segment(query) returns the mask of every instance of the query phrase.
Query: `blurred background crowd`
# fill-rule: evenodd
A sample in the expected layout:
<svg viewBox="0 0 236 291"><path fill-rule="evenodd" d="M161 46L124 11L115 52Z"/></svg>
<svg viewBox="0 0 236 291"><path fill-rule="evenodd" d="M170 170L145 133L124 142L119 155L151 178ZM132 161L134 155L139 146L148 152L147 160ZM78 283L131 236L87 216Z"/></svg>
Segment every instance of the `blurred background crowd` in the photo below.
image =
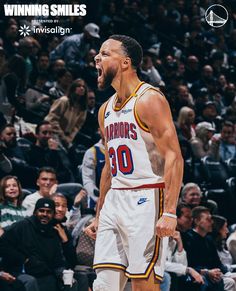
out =
<svg viewBox="0 0 236 291"><path fill-rule="evenodd" d="M170 241L170 246L177 245L171 250L162 290L236 290L233 268L225 269L224 255L231 256L230 266L236 263L235 235L236 211L236 0L167 0L131 0L95 1L86 0L82 3L87 5L87 15L83 17L55 17L56 23L41 22L41 17L5 17L2 8L0 22L0 219L1 236L0 243L0 257L2 256L2 271L0 275L0 282L6 290L47 290L39 279L52 274L53 264L42 275L35 271L34 259L22 278L22 270L13 271L9 258L15 261L20 259L11 251L17 248L14 244L8 249L13 241L7 236L8 228L25 217L38 217L37 201L41 198L52 198L56 205L48 207L54 212L53 224L63 247L70 241L70 245L62 257L67 263L59 266L75 269L76 290L91 290L95 275L91 269L94 244L83 232L83 228L93 217L99 195L99 182L104 161L104 139L98 128L97 116L100 105L114 93L112 87L100 92L97 87L97 72L94 59L102 42L113 34L126 34L139 41L144 51L143 61L138 71L140 79L160 88L169 102L185 163L183 184L178 212L178 233ZM211 262L199 262L191 257L192 250L188 243L194 238L191 229L205 228L201 225L203 217L208 222L203 237L211 236L216 251L212 256ZM205 16L206 9L213 4L223 5L228 11L228 22L221 27L215 29L206 23ZM19 28L23 26L52 27L58 26L72 28L70 35L30 33L26 36L20 35ZM8 4L44 4L44 1L9 1ZM170 268L176 261L184 266L181 274L175 271L180 267ZM185 255L181 262L174 258L176 250ZM219 226L227 228L227 222L230 226L230 232L215 230ZM74 253L75 261L68 262L68 250ZM45 281L50 288L66 288ZM28 263L29 253L20 265ZM82 4L74 0L63 4ZM32 283L26 274L38 280ZM28 249L22 240L22 250ZM203 252L208 252L203 244ZM8 277L14 273L15 279ZM49 0L47 4L56 4ZM199 283L191 284L195 280Z"/></svg>

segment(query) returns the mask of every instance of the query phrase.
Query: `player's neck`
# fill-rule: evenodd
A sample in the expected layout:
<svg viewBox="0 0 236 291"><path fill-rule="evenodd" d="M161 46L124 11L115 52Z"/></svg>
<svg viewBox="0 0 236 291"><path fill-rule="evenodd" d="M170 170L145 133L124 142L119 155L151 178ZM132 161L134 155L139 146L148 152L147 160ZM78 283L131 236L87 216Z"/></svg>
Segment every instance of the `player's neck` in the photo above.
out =
<svg viewBox="0 0 236 291"><path fill-rule="evenodd" d="M121 103L130 96L134 92L138 85L141 81L139 79L136 74L131 74L127 75L126 73L126 76L120 76L122 77L114 82L113 88L116 90L118 99Z"/></svg>

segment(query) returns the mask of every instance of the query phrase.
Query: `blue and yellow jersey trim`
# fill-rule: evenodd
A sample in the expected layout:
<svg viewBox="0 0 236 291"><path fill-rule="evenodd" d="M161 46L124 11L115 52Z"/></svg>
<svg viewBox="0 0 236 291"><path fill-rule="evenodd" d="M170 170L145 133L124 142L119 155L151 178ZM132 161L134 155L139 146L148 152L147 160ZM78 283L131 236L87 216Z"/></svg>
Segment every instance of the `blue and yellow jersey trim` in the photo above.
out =
<svg viewBox="0 0 236 291"><path fill-rule="evenodd" d="M136 104L138 100L146 91L151 90L157 91L159 93L164 96L164 94L157 88L150 86L151 87L147 87L136 100L134 106L134 116L137 123L140 128L146 132L150 133L150 131L148 127L143 123L138 115L136 107Z"/></svg>
<svg viewBox="0 0 236 291"><path fill-rule="evenodd" d="M150 131L146 125L142 122L137 113L136 107L136 103L138 99L135 101L134 110L134 116L137 123L140 128L146 132L149 132L150 134Z"/></svg>
<svg viewBox="0 0 236 291"><path fill-rule="evenodd" d="M107 107L111 98L111 97L103 104L105 104L103 110L102 116L103 118L102 123L105 127L105 121L104 123L105 119L105 116Z"/></svg>
<svg viewBox="0 0 236 291"><path fill-rule="evenodd" d="M113 110L116 111L120 111L129 101L132 97L135 97L137 92L140 88L145 82L140 82L131 94L125 101L121 106L122 107L118 107L115 105L117 102L117 97L118 99L117 95L115 96L113 106Z"/></svg>

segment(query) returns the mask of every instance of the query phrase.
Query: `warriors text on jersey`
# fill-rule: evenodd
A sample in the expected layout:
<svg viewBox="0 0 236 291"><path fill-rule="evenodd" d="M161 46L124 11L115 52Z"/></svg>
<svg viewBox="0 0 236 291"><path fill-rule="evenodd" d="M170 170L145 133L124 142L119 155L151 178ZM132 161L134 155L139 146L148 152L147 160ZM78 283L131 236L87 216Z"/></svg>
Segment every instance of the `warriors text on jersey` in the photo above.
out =
<svg viewBox="0 0 236 291"><path fill-rule="evenodd" d="M116 94L111 97L108 101L105 109L104 116L105 137L107 143L112 175L112 183L111 187L115 189L153 188L164 186L163 179L164 165L164 161L161 157L154 142L153 138L148 129L140 120L136 112L135 104L138 99L146 92L151 89L159 91L149 84L141 82L130 96L119 109L115 107L116 101Z"/></svg>

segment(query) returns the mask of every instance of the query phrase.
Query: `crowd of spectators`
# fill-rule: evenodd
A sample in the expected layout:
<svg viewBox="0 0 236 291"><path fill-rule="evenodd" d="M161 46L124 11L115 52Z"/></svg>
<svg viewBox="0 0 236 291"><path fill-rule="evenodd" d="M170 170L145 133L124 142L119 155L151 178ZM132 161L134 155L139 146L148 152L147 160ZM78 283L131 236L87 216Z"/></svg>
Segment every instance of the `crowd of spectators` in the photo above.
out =
<svg viewBox="0 0 236 291"><path fill-rule="evenodd" d="M85 0L87 15L83 17L62 17L58 20L61 27L71 27L71 35L39 33L24 37L18 32L21 25L33 26L31 17L5 17L0 11L0 213L0 286L1 290L48 290L60 290L62 286L62 270L70 268L75 270L73 290L87 291L92 289L92 284L95 274L91 268L93 255L94 241L84 235L83 229L93 218L99 196L99 182L104 161L104 140L98 128L97 116L99 107L115 91L111 88L99 92L96 81L97 75L94 59L102 42L112 34L124 34L132 36L140 42L144 51L143 61L138 71L140 79L160 88L169 102L184 159L184 173L183 186L177 211L178 223L176 234L170 241L164 281L161 286L162 291L171 290L236 290L234 268L236 253L234 246L236 239L233 226L228 240L227 222L232 225L236 223L236 216L234 211L236 187L236 0L178 0L174 1L128 0L96 1L96 10L93 1ZM207 24L204 14L209 6L217 3L225 6L228 12L228 21L223 27L214 28ZM7 3L32 4L45 4L39 1L4 1ZM40 16L36 25L51 27L56 24L40 22ZM193 254L199 255L199 246L202 255L194 258ZM26 232L30 239L22 239ZM60 247L62 251L58 257Z"/></svg>

